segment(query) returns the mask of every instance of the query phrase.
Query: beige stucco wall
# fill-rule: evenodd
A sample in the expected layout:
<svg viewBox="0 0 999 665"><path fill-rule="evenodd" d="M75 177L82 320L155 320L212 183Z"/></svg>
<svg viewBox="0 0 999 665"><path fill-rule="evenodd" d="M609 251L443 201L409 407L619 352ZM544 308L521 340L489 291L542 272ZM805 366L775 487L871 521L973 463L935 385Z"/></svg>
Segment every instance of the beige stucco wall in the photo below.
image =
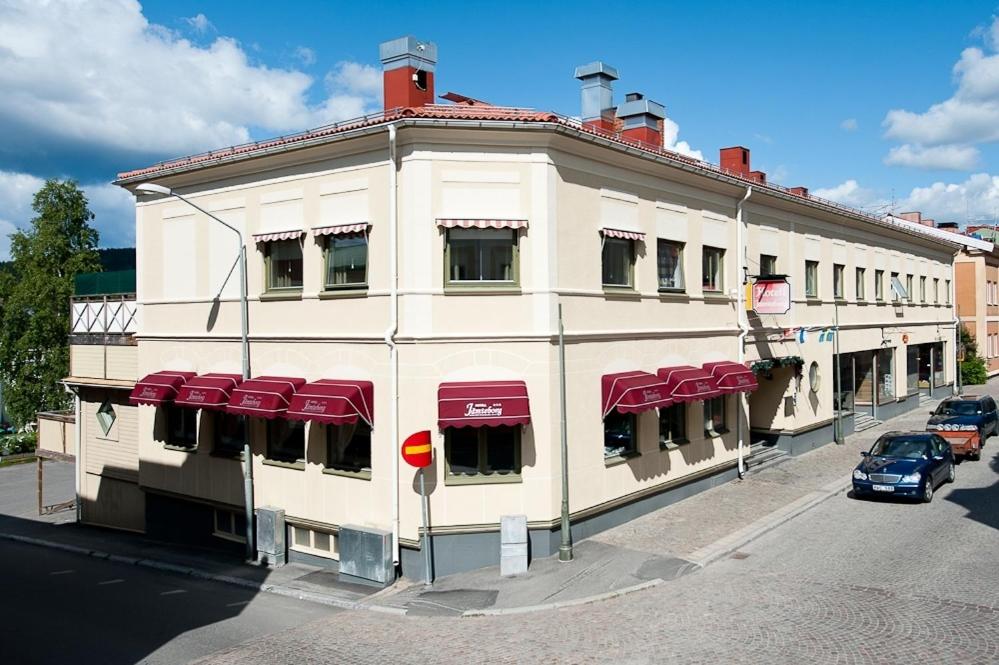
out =
<svg viewBox="0 0 999 665"><path fill-rule="evenodd" d="M136 381L137 377L138 348L133 345L70 344L70 373L73 377Z"/></svg>

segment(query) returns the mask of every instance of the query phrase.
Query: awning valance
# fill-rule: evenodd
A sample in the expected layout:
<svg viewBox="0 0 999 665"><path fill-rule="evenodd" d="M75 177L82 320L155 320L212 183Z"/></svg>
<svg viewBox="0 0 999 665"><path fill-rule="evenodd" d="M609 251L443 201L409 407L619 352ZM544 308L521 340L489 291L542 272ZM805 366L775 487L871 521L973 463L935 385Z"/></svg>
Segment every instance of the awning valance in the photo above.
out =
<svg viewBox="0 0 999 665"><path fill-rule="evenodd" d="M373 428L373 384L369 381L356 381L324 379L300 387L292 398L286 415L288 419L303 420L336 425L356 423L359 417Z"/></svg>
<svg viewBox="0 0 999 665"><path fill-rule="evenodd" d="M528 220L524 219L467 219L445 218L438 218L436 221L438 227L447 228L475 228L484 229L488 228L501 229L507 228L514 229L527 228L528 224Z"/></svg>
<svg viewBox="0 0 999 665"><path fill-rule="evenodd" d="M244 382L233 390L226 410L230 413L241 415L271 419L285 415L292 397L298 389L305 385L305 379L290 377L262 376Z"/></svg>
<svg viewBox="0 0 999 665"><path fill-rule="evenodd" d="M313 236L338 235L343 235L361 233L367 232L370 224L366 222L358 223L331 225L313 228L311 231Z"/></svg>
<svg viewBox="0 0 999 665"><path fill-rule="evenodd" d="M602 235L606 237L619 238L640 241L645 241L645 234L641 232L637 231L609 228L602 228L600 231Z"/></svg>
<svg viewBox="0 0 999 665"><path fill-rule="evenodd" d="M621 413L638 413L653 409L668 407L673 403L665 383L655 375L640 371L634 371L606 375L602 376L602 418L615 410Z"/></svg>
<svg viewBox="0 0 999 665"><path fill-rule="evenodd" d="M258 243L265 242L271 242L281 240L299 239L304 233L302 229L284 231L260 234L254 234L253 237L254 241Z"/></svg>
<svg viewBox="0 0 999 665"><path fill-rule="evenodd" d="M242 383L242 376L238 374L211 373L191 378L179 391L174 403L179 406L212 410L225 410L235 388Z"/></svg>
<svg viewBox="0 0 999 665"><path fill-rule="evenodd" d="M504 425L525 425L530 423L530 408L526 385L523 381L508 381L454 382L440 384L438 392L438 425L441 430L450 427L492 427Z"/></svg>
<svg viewBox="0 0 999 665"><path fill-rule="evenodd" d="M750 392L758 389L758 384L754 374L749 368L742 364L728 361L706 363L701 367L715 379L717 387L725 393Z"/></svg>
<svg viewBox="0 0 999 665"><path fill-rule="evenodd" d="M704 400L713 398L722 395L723 391L718 388L714 379L708 371L691 366L676 366L667 368L662 368L657 371L657 375L666 383L668 392L674 402L684 402Z"/></svg>
<svg viewBox="0 0 999 665"><path fill-rule="evenodd" d="M177 395L180 388L190 379L195 376L196 372L191 372L164 370L146 376L136 383L129 397L129 402L134 405L157 405L172 402Z"/></svg>

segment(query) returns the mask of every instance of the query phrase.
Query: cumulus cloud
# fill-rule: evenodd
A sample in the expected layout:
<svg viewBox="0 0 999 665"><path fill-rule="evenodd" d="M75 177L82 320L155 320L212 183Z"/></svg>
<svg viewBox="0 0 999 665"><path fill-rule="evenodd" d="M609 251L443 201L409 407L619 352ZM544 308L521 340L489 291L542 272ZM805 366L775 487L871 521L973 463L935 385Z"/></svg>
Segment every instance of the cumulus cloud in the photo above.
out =
<svg viewBox="0 0 999 665"><path fill-rule="evenodd" d="M208 18L202 13L200 13L192 17L188 17L183 19L191 28L191 29L200 34L204 34L211 30L214 30L214 26Z"/></svg>
<svg viewBox="0 0 999 665"><path fill-rule="evenodd" d="M698 160L704 161L703 153L699 150L693 149L687 141L678 141L679 125L673 120L665 117L663 127L663 139L665 148Z"/></svg>
<svg viewBox="0 0 999 665"><path fill-rule="evenodd" d="M883 204L884 200L873 190L863 187L854 179L849 179L840 184L830 188L813 189L811 193L818 197L823 198L859 209L868 209L877 207Z"/></svg>
<svg viewBox="0 0 999 665"><path fill-rule="evenodd" d="M147 21L135 0L105 0L96 4L61 0L39 3L34 0L8 0L0 4L0 125L6 128L5 145L0 146L0 168L28 171L32 155L59 165L71 157L83 167L87 153L116 154L114 163L127 168L151 155L166 157L249 141L253 132L268 134L306 129L379 108L381 91L370 86L368 67L343 62L324 85L301 71L269 67L253 60L237 40L221 35L205 46L196 45L174 32ZM211 24L194 16L192 27Z"/></svg>
<svg viewBox="0 0 999 665"><path fill-rule="evenodd" d="M858 130L858 121L854 118L845 118L840 124L841 129L848 132L852 132Z"/></svg>
<svg viewBox="0 0 999 665"><path fill-rule="evenodd" d="M979 152L976 147L964 145L946 145L926 147L920 145L904 144L892 148L884 159L884 163L888 165L913 167L926 169L973 170L979 164Z"/></svg>

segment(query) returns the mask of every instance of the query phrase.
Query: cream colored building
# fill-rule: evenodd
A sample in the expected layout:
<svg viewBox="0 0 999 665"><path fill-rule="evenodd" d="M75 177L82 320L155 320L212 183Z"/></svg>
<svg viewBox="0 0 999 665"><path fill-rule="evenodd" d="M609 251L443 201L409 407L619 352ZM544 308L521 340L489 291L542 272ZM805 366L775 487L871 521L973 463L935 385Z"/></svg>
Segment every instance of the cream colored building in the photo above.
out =
<svg viewBox="0 0 999 665"><path fill-rule="evenodd" d="M962 323L975 337L979 357L984 359L989 377L999 374L999 254L991 242L961 235L959 242L965 245L955 261L957 313Z"/></svg>
<svg viewBox="0 0 999 665"><path fill-rule="evenodd" d="M840 347L851 389L842 391L848 432L855 412L885 418L919 404L906 364L912 348L936 348L941 367L930 383L943 391L953 382L952 244L764 181L739 148L723 150L723 169L661 149L661 107L638 95L609 107L613 68L597 63L578 70L584 86L584 122L535 111L489 106L454 95L455 105L432 105L435 47L405 39L383 45L387 108L384 113L290 138L170 162L119 175L119 186L159 183L241 231L247 240L251 376L279 378L228 391L216 410L170 404L186 384L210 374L240 375L240 315L234 234L176 197L139 194L136 211L139 320L134 374L121 364L122 381L158 374L175 381L160 407L113 402L118 414L114 460L104 439L82 428L88 483L109 487L109 512L126 502L143 517L90 518L160 535L238 541L243 499L238 416L226 415L226 402L273 418L249 417L255 504L285 510L292 557L336 560L340 527L354 524L395 534L402 572L418 577L420 509L415 470L399 461L399 444L411 433L430 429L435 460L428 475L437 574L498 562L500 516L526 514L534 556L547 556L558 548L560 504L559 307L564 321L569 485L574 536L583 537L736 476L753 440L766 440L795 453L832 440L834 398L833 328L838 309ZM793 300L786 315L748 315L739 307L744 275L760 275L762 256L767 272L787 275ZM303 401L322 379L335 383L341 411L324 425ZM894 298L892 275L934 284L933 296ZM97 366L92 350L73 349L73 374L119 375ZM83 422L100 408L105 394L81 392Z"/></svg>

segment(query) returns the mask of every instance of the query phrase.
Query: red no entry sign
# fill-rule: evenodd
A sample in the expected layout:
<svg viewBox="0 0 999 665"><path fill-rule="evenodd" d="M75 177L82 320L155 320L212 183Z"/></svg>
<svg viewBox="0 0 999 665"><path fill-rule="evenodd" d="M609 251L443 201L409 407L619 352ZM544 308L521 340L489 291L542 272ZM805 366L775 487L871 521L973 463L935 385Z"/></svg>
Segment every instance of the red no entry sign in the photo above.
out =
<svg viewBox="0 0 999 665"><path fill-rule="evenodd" d="M425 430L410 435L402 445L401 452L403 459L412 466L418 468L429 466L432 461L431 431Z"/></svg>

